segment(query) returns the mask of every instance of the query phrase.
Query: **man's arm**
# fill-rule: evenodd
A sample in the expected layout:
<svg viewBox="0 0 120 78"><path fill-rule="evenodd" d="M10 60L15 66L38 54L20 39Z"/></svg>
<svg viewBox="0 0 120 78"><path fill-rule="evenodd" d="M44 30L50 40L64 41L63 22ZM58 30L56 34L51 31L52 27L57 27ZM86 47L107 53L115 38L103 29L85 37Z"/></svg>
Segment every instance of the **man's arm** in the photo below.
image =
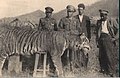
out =
<svg viewBox="0 0 120 78"><path fill-rule="evenodd" d="M64 24L62 19L61 19L58 26L59 30L63 30L64 28Z"/></svg>
<svg viewBox="0 0 120 78"><path fill-rule="evenodd" d="M99 25L99 20L97 20L96 26L95 31L96 29L96 44L99 49L98 40L98 32L99 28L98 25L99 27L98 23Z"/></svg>
<svg viewBox="0 0 120 78"><path fill-rule="evenodd" d="M38 30L41 30L41 18L39 21Z"/></svg>
<svg viewBox="0 0 120 78"><path fill-rule="evenodd" d="M57 21L55 19L54 24L54 30L57 31L58 29L57 25Z"/></svg>
<svg viewBox="0 0 120 78"><path fill-rule="evenodd" d="M115 39L115 40L119 39L119 26L116 20L113 20L113 25L116 30Z"/></svg>
<svg viewBox="0 0 120 78"><path fill-rule="evenodd" d="M88 36L87 36L90 41L91 37L91 23L89 17L88 18L86 22L87 22L87 32Z"/></svg>

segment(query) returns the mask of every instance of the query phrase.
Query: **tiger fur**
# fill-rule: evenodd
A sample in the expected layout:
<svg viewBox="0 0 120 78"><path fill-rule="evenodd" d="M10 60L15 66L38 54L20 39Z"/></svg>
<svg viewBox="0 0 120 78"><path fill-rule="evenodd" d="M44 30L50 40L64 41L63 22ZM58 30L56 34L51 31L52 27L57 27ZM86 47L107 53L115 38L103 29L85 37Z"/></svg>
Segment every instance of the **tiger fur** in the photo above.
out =
<svg viewBox="0 0 120 78"><path fill-rule="evenodd" d="M50 52L51 55L53 60L57 67L59 71L59 74L62 74L62 68L61 57L64 52L64 50L70 46L74 48L77 43L79 43L79 39L78 37L74 35L75 36L69 36L69 33L68 32L56 31L39 31L35 29L29 29L17 27L6 26L2 25L4 26L0 26L0 68L1 66L0 70L2 71L2 68L5 60L8 56L16 54L20 54L24 55L27 54L27 55L29 54L38 53L42 51L49 52ZM1 73L0 71L0 75L2 75Z"/></svg>
<svg viewBox="0 0 120 78"><path fill-rule="evenodd" d="M52 57L52 61L53 59L55 66L56 64L58 71L59 69L59 75L62 74L60 75L64 74L62 72L62 68L61 57L65 50L66 49L69 47L72 47L73 51L77 49L78 47L75 45L79 45L81 44L80 40L81 41L79 37L75 35L71 36L69 32L55 31L39 31L35 29L29 29L17 27L6 26L4 25L2 26L0 26L0 75L2 75L2 68L5 60L8 56L16 54L20 54L24 55L27 54L27 55L29 54L38 53L42 51L49 52Z"/></svg>

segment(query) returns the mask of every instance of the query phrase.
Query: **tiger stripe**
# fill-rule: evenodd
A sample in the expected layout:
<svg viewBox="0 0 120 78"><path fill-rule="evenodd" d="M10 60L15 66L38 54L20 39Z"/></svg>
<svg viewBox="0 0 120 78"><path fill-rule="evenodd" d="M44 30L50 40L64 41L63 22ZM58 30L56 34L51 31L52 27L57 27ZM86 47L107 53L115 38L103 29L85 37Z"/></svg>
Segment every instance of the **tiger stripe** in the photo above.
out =
<svg viewBox="0 0 120 78"><path fill-rule="evenodd" d="M49 52L51 55L56 64L57 64L58 68L59 68L60 65L58 65L60 62L61 56L68 47L70 47L75 50L77 50L79 47L77 49L76 45L80 45L82 43L80 39L81 38L75 35L74 36L70 35L70 33L66 31L67 32L57 31L40 31L33 29L29 29L17 27L10 27L4 26L4 27L0 29L1 30L0 33L0 44L1 42L0 46L3 46L1 47L0 48L0 59L6 59L5 58L8 56L14 54L31 54L38 52L38 53L42 51ZM2 30L3 28L4 30L4 31ZM0 61L1 63L2 61L0 60Z"/></svg>

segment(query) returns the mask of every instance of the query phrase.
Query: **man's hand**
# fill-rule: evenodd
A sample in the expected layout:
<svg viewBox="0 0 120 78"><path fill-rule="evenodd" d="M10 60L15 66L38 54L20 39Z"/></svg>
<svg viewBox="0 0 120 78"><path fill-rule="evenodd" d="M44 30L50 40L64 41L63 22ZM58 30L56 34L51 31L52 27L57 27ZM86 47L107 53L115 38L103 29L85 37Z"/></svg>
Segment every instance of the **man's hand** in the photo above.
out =
<svg viewBox="0 0 120 78"><path fill-rule="evenodd" d="M91 40L92 39L88 39L90 43Z"/></svg>
<svg viewBox="0 0 120 78"><path fill-rule="evenodd" d="M116 39L115 38L111 38L111 39L113 43Z"/></svg>
<svg viewBox="0 0 120 78"><path fill-rule="evenodd" d="M99 48L99 46L98 42L96 42L97 48Z"/></svg>

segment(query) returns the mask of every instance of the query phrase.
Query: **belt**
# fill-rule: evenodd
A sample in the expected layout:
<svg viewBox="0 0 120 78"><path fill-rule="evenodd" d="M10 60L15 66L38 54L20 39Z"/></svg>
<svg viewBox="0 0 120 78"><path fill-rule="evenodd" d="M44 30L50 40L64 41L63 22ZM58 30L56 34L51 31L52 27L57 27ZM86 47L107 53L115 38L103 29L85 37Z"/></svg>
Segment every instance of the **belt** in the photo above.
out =
<svg viewBox="0 0 120 78"><path fill-rule="evenodd" d="M105 33L101 33L100 36L100 38L102 38L105 37L103 38L107 37L111 37L110 34Z"/></svg>

